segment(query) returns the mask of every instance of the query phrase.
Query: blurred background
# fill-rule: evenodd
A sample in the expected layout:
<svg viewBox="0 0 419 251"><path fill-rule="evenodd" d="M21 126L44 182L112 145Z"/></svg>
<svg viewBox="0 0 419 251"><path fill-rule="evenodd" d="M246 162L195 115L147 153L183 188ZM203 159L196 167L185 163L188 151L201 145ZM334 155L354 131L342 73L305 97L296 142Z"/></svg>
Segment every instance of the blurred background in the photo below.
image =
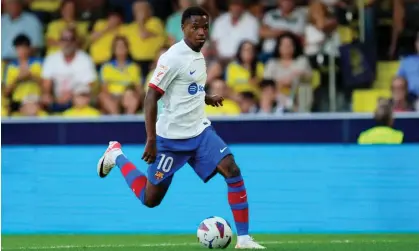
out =
<svg viewBox="0 0 419 251"><path fill-rule="evenodd" d="M2 51L2 117L42 116L91 117L120 114L141 114L148 81L158 58L168 47L182 39L181 22L181 11L189 6L199 4L211 14L210 36L203 50L208 66L208 92L223 95L227 99L223 108L207 108L208 115L236 115L250 113L270 114L308 112L373 112L379 98L390 99L394 112L418 111L419 79L419 2L415 0L367 0L363 1L335 0L153 0L146 1L82 0L2 0Z"/></svg>

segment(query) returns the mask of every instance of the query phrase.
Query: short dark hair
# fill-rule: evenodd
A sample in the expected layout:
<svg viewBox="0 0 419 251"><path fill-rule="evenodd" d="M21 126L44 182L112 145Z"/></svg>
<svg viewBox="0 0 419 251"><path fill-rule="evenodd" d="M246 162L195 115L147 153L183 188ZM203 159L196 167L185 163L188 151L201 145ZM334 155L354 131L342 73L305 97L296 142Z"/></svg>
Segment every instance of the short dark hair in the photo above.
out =
<svg viewBox="0 0 419 251"><path fill-rule="evenodd" d="M393 115L391 100L384 98L379 98L377 107L374 113L374 118L377 124L377 125L384 126L391 126L392 119Z"/></svg>
<svg viewBox="0 0 419 251"><path fill-rule="evenodd" d="M294 48L293 58L295 59L302 55L303 53L303 48L301 40L294 34L290 32L286 32L279 36L276 43L272 57L275 58L279 59L281 57L279 49L280 44L284 38L288 38L292 41Z"/></svg>
<svg viewBox="0 0 419 251"><path fill-rule="evenodd" d="M193 6L188 8L183 12L181 22L182 26L185 22L187 20L193 16L205 16L209 17L209 14L202 8L198 6Z"/></svg>
<svg viewBox="0 0 419 251"><path fill-rule="evenodd" d="M250 91L243 91L245 92L240 92L239 95L243 98L247 100L251 100L255 101L256 99L256 97L254 93Z"/></svg>
<svg viewBox="0 0 419 251"><path fill-rule="evenodd" d="M18 37L17 35L13 41L13 43L14 47L21 46L26 46L30 47L31 46L31 42L29 38L29 37L24 34L19 34Z"/></svg>
<svg viewBox="0 0 419 251"><path fill-rule="evenodd" d="M113 6L112 8L111 6L107 12L108 17L109 16L113 15L117 15L118 16L122 19L124 15L124 11L122 7L118 6Z"/></svg>

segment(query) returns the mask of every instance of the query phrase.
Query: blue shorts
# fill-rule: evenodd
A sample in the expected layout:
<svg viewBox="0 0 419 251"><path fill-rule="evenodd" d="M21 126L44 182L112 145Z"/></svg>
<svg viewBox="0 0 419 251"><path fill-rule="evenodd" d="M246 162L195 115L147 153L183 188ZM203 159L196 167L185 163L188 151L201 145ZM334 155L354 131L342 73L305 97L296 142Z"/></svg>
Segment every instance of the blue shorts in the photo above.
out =
<svg viewBox="0 0 419 251"><path fill-rule="evenodd" d="M168 139L157 136L157 146L157 157L155 162L149 165L148 170L148 180L155 185L162 183L168 184L169 185L175 172L181 168L187 163L191 166L199 177L206 183L211 177L220 161L226 156L232 153L226 144L216 133L214 129L210 126L205 129L200 135L190 139Z"/></svg>

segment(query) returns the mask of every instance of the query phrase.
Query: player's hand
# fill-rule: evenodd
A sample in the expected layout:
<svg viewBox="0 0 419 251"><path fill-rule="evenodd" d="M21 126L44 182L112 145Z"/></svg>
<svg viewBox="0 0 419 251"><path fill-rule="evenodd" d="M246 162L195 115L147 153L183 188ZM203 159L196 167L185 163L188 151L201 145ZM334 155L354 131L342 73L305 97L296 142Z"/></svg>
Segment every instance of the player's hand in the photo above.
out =
<svg viewBox="0 0 419 251"><path fill-rule="evenodd" d="M144 152L142 158L145 162L149 164L154 163L157 153L156 141L155 139L151 140L147 139L147 140Z"/></svg>
<svg viewBox="0 0 419 251"><path fill-rule="evenodd" d="M205 99L205 103L208 105L210 105L214 107L216 107L223 106L222 102L224 101L223 97L216 95L207 95Z"/></svg>

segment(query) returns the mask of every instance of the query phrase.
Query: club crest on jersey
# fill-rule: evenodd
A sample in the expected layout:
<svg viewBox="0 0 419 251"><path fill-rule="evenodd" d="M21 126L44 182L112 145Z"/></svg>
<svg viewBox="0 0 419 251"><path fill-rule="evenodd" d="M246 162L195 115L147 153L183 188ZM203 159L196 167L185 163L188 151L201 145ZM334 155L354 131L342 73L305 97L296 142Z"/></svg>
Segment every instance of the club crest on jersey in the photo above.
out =
<svg viewBox="0 0 419 251"><path fill-rule="evenodd" d="M164 175L165 174L159 171L156 171L155 176L155 177L157 180L161 180L163 177Z"/></svg>
<svg viewBox="0 0 419 251"><path fill-rule="evenodd" d="M199 85L196 83L191 83L188 87L188 92L190 95L194 95L198 93L198 92L202 92L205 91L203 86Z"/></svg>

